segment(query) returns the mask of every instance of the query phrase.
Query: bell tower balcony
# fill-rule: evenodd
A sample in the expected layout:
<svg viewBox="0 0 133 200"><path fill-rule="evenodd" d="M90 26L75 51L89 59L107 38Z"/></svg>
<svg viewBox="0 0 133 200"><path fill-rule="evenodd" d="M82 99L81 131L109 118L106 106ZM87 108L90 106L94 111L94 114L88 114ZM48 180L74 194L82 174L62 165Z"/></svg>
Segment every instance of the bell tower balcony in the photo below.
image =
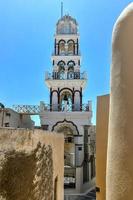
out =
<svg viewBox="0 0 133 200"><path fill-rule="evenodd" d="M81 72L77 72L69 73L71 72L63 73L54 72L52 73L46 72L45 75L45 80L71 80L75 79L73 80L77 79L75 80L79 79L83 80L87 80L87 76L86 72L80 73Z"/></svg>
<svg viewBox="0 0 133 200"><path fill-rule="evenodd" d="M45 82L48 88L52 88L69 87L69 88L76 87L80 87L84 89L86 85L87 81L87 76L86 72L81 73L79 72L67 72L63 73L55 72L51 73L47 72L45 74Z"/></svg>
<svg viewBox="0 0 133 200"><path fill-rule="evenodd" d="M90 101L89 100L87 104L83 104L77 107L75 104L69 105L70 104L66 105L56 104L49 105L51 104L46 104L43 102L41 102L41 112L45 111L52 112L60 112L64 113L65 112L70 112L68 113L73 112L91 112L92 110L92 102Z"/></svg>

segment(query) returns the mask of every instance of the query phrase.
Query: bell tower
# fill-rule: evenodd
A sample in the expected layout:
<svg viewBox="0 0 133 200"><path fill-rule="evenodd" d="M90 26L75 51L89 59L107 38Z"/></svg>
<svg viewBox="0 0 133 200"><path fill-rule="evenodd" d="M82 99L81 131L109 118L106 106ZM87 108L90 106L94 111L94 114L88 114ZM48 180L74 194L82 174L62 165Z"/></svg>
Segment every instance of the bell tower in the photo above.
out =
<svg viewBox="0 0 133 200"><path fill-rule="evenodd" d="M87 82L87 77L85 72L81 72L81 58L79 38L78 27L77 21L69 15L61 16L56 25L56 32L54 36L54 49L51 57L52 61L52 72L46 72L45 77L45 82L49 90L50 96L49 100L49 104L41 102L40 107L41 112L40 114L40 118L42 129L46 130L53 131L59 134L64 134L64 186L66 190L69 189L75 190L75 192L80 192L83 188L83 183L90 181L93 176L90 172L94 165L89 163L89 145L88 130L92 125L91 121L92 115L91 103L89 100L86 105L83 102L83 91Z"/></svg>
<svg viewBox="0 0 133 200"><path fill-rule="evenodd" d="M80 72L81 58L79 44L79 42L78 25L75 19L68 15L66 15L60 19L57 23L56 27L56 31L54 45L54 51L52 55L52 60L53 66L52 73L46 73L46 83L50 90L50 110L53 111L81 111L82 109L82 92L85 86L87 77L85 72L83 73Z"/></svg>

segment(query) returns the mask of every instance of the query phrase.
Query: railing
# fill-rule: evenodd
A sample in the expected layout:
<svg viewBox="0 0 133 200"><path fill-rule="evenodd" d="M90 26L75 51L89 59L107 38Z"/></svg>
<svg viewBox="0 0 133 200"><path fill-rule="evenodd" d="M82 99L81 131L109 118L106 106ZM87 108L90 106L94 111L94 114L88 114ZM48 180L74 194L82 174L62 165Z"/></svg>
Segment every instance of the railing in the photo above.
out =
<svg viewBox="0 0 133 200"><path fill-rule="evenodd" d="M13 110L14 110L19 113L24 114L26 114L29 115L27 114L32 115L38 115L40 112L40 106L36 105L13 105Z"/></svg>
<svg viewBox="0 0 133 200"><path fill-rule="evenodd" d="M77 79L86 80L87 79L87 75L86 72L81 73L79 72L70 72L64 73L54 72L52 73L46 72L45 76L45 80L70 80Z"/></svg>
<svg viewBox="0 0 133 200"><path fill-rule="evenodd" d="M71 112L78 111L87 112L91 111L91 108L89 104L85 104L79 105L72 104L68 105L70 104L66 105L54 104L51 105L49 104L43 104L45 105L41 106L41 111L49 111L54 112L52 111L59 112Z"/></svg>

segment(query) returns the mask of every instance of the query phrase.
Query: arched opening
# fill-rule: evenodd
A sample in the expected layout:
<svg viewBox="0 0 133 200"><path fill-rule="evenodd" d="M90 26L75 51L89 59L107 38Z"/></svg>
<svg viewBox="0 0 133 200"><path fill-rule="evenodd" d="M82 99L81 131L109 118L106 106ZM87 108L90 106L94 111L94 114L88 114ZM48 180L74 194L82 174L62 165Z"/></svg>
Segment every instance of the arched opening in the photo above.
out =
<svg viewBox="0 0 133 200"><path fill-rule="evenodd" d="M68 41L68 54L70 55L74 55L75 53L75 44L73 40L69 40L71 41Z"/></svg>
<svg viewBox="0 0 133 200"><path fill-rule="evenodd" d="M60 95L60 107L62 111L66 111L67 112L72 111L72 93L68 90L63 90Z"/></svg>
<svg viewBox="0 0 133 200"><path fill-rule="evenodd" d="M64 121L59 123L54 127L54 131L55 131L59 133L63 133L64 135L64 187L67 188L75 188L76 178L76 173L75 166L76 162L75 153L75 149L74 136L78 134L77 131L76 127L70 122Z"/></svg>
<svg viewBox="0 0 133 200"><path fill-rule="evenodd" d="M68 67L68 73L67 78L70 79L74 79L74 70L75 62L74 61L70 61L67 63Z"/></svg>
<svg viewBox="0 0 133 200"><path fill-rule="evenodd" d="M66 41L62 40L60 41L59 42L59 55L64 55L65 53L65 42Z"/></svg>
<svg viewBox="0 0 133 200"><path fill-rule="evenodd" d="M80 91L75 91L74 96L74 110L76 111L80 111L81 109L81 95Z"/></svg>
<svg viewBox="0 0 133 200"><path fill-rule="evenodd" d="M60 61L58 64L58 78L61 79L65 79L65 62L64 61Z"/></svg>

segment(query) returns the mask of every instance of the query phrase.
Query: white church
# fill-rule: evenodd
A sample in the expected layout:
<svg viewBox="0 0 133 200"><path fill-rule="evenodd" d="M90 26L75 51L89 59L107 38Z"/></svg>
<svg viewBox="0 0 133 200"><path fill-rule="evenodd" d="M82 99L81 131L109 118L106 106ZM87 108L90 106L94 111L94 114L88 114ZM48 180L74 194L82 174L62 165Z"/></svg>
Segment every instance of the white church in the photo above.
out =
<svg viewBox="0 0 133 200"><path fill-rule="evenodd" d="M45 82L49 90L50 95L49 104L42 102L40 104L40 116L41 126L43 130L47 130L56 132L59 134L64 133L64 182L65 194L68 194L85 192L91 185L92 180L95 176L95 126L93 126L91 121L92 117L92 106L89 100L85 105L83 102L83 92L85 88L87 81L87 75L85 72L81 73L81 58L79 38L78 28L78 24L76 20L68 15L66 15L61 17L57 23L56 28L56 32L54 38L54 52L52 55L52 69L51 73L46 72L45 77Z"/></svg>

